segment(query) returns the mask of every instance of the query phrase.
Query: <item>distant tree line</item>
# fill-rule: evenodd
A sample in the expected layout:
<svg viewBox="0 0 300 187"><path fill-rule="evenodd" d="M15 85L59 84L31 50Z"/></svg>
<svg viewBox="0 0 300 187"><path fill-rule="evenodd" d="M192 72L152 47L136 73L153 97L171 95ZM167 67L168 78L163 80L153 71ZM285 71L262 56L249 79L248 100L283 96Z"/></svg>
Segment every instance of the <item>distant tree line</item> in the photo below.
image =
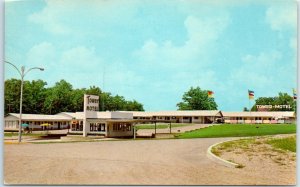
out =
<svg viewBox="0 0 300 187"><path fill-rule="evenodd" d="M135 100L131 101L126 100L123 96L118 95L114 96L108 92L103 92L100 88L96 86L92 86L88 88L74 89L72 85L65 80L61 80L58 82L56 82L54 86L46 88L47 83L42 80L34 80L30 81L24 81L23 100L23 113L40 114L38 113L47 114L55 114L61 112L70 112L83 111L83 98L84 94L98 95L100 99L99 107L100 111L115 111L119 110L130 111L144 111L143 105ZM20 89L21 81L17 79L10 79L5 81L5 114L10 113L19 113L20 95Z"/></svg>
<svg viewBox="0 0 300 187"><path fill-rule="evenodd" d="M255 104L251 107L251 111L297 111L297 104L293 97L286 93L279 92L278 96L272 97L260 97L255 100ZM265 105L272 106L272 108L264 108L258 109L257 105ZM288 105L291 107L289 108L284 107L282 108L278 107L274 107L279 105ZM243 111L248 111L250 110L246 107L244 107Z"/></svg>
<svg viewBox="0 0 300 187"><path fill-rule="evenodd" d="M252 106L251 111L259 111L257 107L257 105L272 105L273 107L268 109L265 111L296 111L296 101L294 100L292 96L291 96L286 93L279 92L278 96L272 97L259 97L259 98L255 100L255 104ZM289 108L282 108L274 107L274 106L278 105L288 105L291 107ZM244 106L244 111L249 111L249 109L245 107Z"/></svg>

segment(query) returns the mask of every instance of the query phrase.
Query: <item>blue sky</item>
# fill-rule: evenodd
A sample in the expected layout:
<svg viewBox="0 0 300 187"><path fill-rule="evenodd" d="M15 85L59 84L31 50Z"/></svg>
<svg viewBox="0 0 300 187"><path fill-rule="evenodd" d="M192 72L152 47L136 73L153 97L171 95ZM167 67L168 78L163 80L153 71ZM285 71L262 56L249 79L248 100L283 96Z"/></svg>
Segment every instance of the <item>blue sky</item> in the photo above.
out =
<svg viewBox="0 0 300 187"><path fill-rule="evenodd" d="M121 95L130 100L135 99L143 104L146 111L177 110L176 103L180 102L183 94L192 86L214 91L218 109L226 111L241 111L244 107L248 107L248 89L253 90L256 97L276 96L280 91L292 94L292 88L296 88L297 48L297 6L296 1L288 0L246 0L242 1L226 0L221 1L213 0L97 0L30 0L18 1L8 0L5 4L5 59L19 66L33 67L37 66L46 68L44 72L33 71L26 76L26 80L41 79L46 81L50 87L63 78L77 88L88 87L94 85L98 86L105 91ZM5 65L5 79L17 78L18 74L13 68Z"/></svg>

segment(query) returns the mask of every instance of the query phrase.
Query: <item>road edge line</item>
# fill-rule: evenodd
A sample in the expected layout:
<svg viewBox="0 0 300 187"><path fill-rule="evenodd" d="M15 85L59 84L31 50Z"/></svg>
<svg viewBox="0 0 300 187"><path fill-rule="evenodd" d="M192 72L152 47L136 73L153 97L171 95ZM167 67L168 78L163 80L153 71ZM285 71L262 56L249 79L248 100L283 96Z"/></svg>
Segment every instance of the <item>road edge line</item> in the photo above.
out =
<svg viewBox="0 0 300 187"><path fill-rule="evenodd" d="M224 141L216 143L210 146L207 150L207 157L213 161L224 166L232 168L236 168L240 165L223 159L217 156L211 152L211 151L213 147L223 143L232 141L234 140L226 140L228 141Z"/></svg>

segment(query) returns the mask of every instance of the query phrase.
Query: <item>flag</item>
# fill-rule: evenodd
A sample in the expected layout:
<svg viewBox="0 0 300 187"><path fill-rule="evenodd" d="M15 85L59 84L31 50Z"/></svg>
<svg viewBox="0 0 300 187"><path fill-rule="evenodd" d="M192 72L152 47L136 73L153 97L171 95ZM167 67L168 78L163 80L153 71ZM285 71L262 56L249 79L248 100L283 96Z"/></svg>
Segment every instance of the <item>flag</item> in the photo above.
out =
<svg viewBox="0 0 300 187"><path fill-rule="evenodd" d="M297 94L295 89L293 87L293 97L295 101L297 98Z"/></svg>
<svg viewBox="0 0 300 187"><path fill-rule="evenodd" d="M254 99L254 91L248 90L249 99Z"/></svg>
<svg viewBox="0 0 300 187"><path fill-rule="evenodd" d="M208 97L211 98L213 97L214 92L212 91L208 91Z"/></svg>

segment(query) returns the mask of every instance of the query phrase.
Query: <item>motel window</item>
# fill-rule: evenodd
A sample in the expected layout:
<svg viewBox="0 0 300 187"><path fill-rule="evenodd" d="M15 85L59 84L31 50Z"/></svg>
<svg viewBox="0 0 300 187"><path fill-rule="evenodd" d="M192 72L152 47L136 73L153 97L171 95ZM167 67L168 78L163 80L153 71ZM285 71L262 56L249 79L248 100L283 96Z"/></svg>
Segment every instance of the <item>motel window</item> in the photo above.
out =
<svg viewBox="0 0 300 187"><path fill-rule="evenodd" d="M174 117L173 115L172 119L176 119L175 115Z"/></svg>
<svg viewBox="0 0 300 187"><path fill-rule="evenodd" d="M189 117L183 117L183 119L189 119Z"/></svg>
<svg viewBox="0 0 300 187"><path fill-rule="evenodd" d="M93 131L94 125L93 123L90 123L90 131Z"/></svg>
<svg viewBox="0 0 300 187"><path fill-rule="evenodd" d="M93 132L98 132L105 131L105 124L101 123L90 123L90 131Z"/></svg>
<svg viewBox="0 0 300 187"><path fill-rule="evenodd" d="M113 131L131 131L131 124L127 123L114 123L113 126Z"/></svg>
<svg viewBox="0 0 300 187"><path fill-rule="evenodd" d="M198 119L198 117L194 117L194 119Z"/></svg>

